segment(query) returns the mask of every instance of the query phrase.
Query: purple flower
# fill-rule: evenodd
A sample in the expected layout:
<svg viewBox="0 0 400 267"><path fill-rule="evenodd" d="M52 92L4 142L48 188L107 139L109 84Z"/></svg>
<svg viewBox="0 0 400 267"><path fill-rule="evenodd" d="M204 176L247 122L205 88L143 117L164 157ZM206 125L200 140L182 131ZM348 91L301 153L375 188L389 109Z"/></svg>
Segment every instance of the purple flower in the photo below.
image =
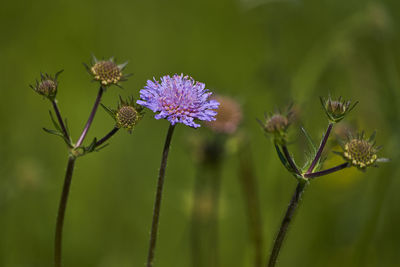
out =
<svg viewBox="0 0 400 267"><path fill-rule="evenodd" d="M196 119L206 121L214 121L217 113L215 110L218 109L219 103L215 100L210 100L209 98L212 93L207 89L205 89L205 84L194 81L190 76L179 75L175 74L172 78L168 75L161 78L161 83L154 78L154 81L148 80L145 88L140 91L140 98L142 99L137 101L138 104L148 108L154 112L160 112L154 116L157 119L167 119L173 126L177 123L181 123L194 128L200 127L201 126L193 121Z"/></svg>

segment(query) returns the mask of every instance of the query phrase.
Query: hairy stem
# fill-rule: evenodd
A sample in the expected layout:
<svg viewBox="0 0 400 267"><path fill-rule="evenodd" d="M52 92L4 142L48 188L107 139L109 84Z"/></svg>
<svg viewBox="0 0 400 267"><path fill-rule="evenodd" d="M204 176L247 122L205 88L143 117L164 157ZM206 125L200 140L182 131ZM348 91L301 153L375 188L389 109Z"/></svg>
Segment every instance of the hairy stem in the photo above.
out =
<svg viewBox="0 0 400 267"><path fill-rule="evenodd" d="M334 167L321 171L312 173L308 173L304 174L305 179L306 178L310 178L311 179L326 175L330 174L348 167L350 166L350 164L346 162L347 163L344 163Z"/></svg>
<svg viewBox="0 0 400 267"><path fill-rule="evenodd" d="M66 127L63 120L59 109L57 103L55 99L51 100L55 113L62 130L64 135L67 140L70 140L70 136L69 135Z"/></svg>
<svg viewBox="0 0 400 267"><path fill-rule="evenodd" d="M54 267L61 267L62 253L62 239L64 220L65 213L67 205L68 197L72 178L75 162L77 158L70 156L68 162L62 192L58 210L56 225L55 236Z"/></svg>
<svg viewBox="0 0 400 267"><path fill-rule="evenodd" d="M104 91L104 89L101 85L96 99L94 105L90 114L87 122L83 130L81 135L78 140L76 144L76 147L79 147L83 142L87 134L95 116L97 109L101 101L101 98Z"/></svg>
<svg viewBox="0 0 400 267"><path fill-rule="evenodd" d="M303 193L306 186L306 183L302 182L299 182L292 197L291 201L287 209L283 220L280 227L276 238L273 247L268 263L267 267L274 267L276 263L279 253L290 223L297 208L302 194Z"/></svg>
<svg viewBox="0 0 400 267"><path fill-rule="evenodd" d="M147 262L146 267L152 267L153 265L154 258L157 238L159 221L161 204L165 174L166 169L169 150L171 141L175 126L170 124L166 138L162 155L161 165L160 167L157 185L156 196L154 206L152 224L148 254Z"/></svg>
<svg viewBox="0 0 400 267"><path fill-rule="evenodd" d="M103 144L104 143L114 135L119 129L118 127L114 127L110 132L101 139L100 140L96 142L95 147L97 147Z"/></svg>
<svg viewBox="0 0 400 267"><path fill-rule="evenodd" d="M315 156L315 157L306 173L312 173L322 154L322 153L327 141L333 126L333 123L329 123L327 130L325 134L318 150Z"/></svg>

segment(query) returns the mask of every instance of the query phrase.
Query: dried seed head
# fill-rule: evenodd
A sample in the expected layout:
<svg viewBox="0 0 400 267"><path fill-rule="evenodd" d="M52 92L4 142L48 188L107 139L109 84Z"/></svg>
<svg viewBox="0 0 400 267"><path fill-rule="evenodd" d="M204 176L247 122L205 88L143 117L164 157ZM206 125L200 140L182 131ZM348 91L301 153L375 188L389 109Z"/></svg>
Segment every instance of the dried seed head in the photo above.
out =
<svg viewBox="0 0 400 267"><path fill-rule="evenodd" d="M217 96L210 98L220 103L216 117L215 121L206 122L205 125L215 132L227 134L233 134L237 129L242 118L242 112L239 104L233 99L228 97L222 96Z"/></svg>
<svg viewBox="0 0 400 267"><path fill-rule="evenodd" d="M102 105L102 106L112 117L116 122L116 127L120 128L124 128L131 132L136 124L140 121L144 114L143 109L140 105L135 104L133 97L130 98L125 101L120 96L120 101L116 110L110 109Z"/></svg>
<svg viewBox="0 0 400 267"><path fill-rule="evenodd" d="M46 73L45 74L41 74L41 78L40 82L36 80L36 85L34 86L30 85L31 88L36 92L41 95L42 95L51 100L54 99L57 93L58 84L57 79L58 75L63 71L60 71L56 73L54 78L50 75Z"/></svg>
<svg viewBox="0 0 400 267"><path fill-rule="evenodd" d="M95 81L99 81L102 86L106 86L115 85L119 86L119 82L125 81L127 76L123 75L122 71L128 63L120 64L122 65L117 65L111 57L109 60L103 60L99 61L93 56L93 63L91 67L85 65L88 71L93 77Z"/></svg>
<svg viewBox="0 0 400 267"><path fill-rule="evenodd" d="M323 107L327 115L329 120L334 123L336 123L340 121L356 106L358 102L355 102L352 106L350 100L344 101L340 96L337 100L333 100L330 96L327 100L321 97L320 99Z"/></svg>

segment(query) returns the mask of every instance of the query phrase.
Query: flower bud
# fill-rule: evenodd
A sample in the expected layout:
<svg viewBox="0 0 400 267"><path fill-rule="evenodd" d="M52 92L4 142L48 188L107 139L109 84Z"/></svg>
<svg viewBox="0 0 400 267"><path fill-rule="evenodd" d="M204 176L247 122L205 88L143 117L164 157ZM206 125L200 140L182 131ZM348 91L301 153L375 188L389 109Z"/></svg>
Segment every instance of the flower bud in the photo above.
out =
<svg viewBox="0 0 400 267"><path fill-rule="evenodd" d="M258 121L263 128L264 130L267 134L273 134L274 136L274 141L280 144L286 144L287 140L287 130L289 127L292 121L292 114L291 107L290 105L286 112L286 114L282 114L281 112L275 112L274 114L270 114L265 116L265 122Z"/></svg>
<svg viewBox="0 0 400 267"><path fill-rule="evenodd" d="M334 100L330 97L327 99L320 97L320 100L323 107L327 115L329 120L333 123L336 123L342 120L358 103L358 101L351 105L351 101L349 100L345 101L340 97L336 100Z"/></svg>
<svg viewBox="0 0 400 267"><path fill-rule="evenodd" d="M36 80L36 84L35 86L31 85L30 86L34 91L43 96L51 100L55 99L57 93L58 85L57 79L59 74L63 71L62 70L56 73L54 78L50 75L46 73L45 74L41 74L41 78L40 82Z"/></svg>
<svg viewBox="0 0 400 267"><path fill-rule="evenodd" d="M140 105L135 104L133 97L132 97L125 101L120 97L120 101L116 110L110 109L102 105L105 110L111 115L116 122L116 127L121 128L125 128L131 133L135 125L140 121L144 114L143 109Z"/></svg>

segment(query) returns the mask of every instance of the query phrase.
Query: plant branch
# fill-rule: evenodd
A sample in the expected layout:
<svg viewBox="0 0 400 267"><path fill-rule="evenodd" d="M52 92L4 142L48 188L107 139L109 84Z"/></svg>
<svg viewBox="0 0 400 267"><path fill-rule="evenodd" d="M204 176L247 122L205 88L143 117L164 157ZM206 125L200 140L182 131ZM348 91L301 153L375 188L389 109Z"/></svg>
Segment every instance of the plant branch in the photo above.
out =
<svg viewBox="0 0 400 267"><path fill-rule="evenodd" d="M70 137L66 127L63 120L59 109L57 103L55 99L52 99L51 102L53 106L55 113L64 135L67 140L70 140Z"/></svg>
<svg viewBox="0 0 400 267"><path fill-rule="evenodd" d="M287 160L291 168L296 174L301 175L300 171L299 170L293 160L286 146L287 145L282 145L282 149Z"/></svg>
<svg viewBox="0 0 400 267"><path fill-rule="evenodd" d="M104 91L104 89L101 85L98 94L91 112L87 122L83 130L81 135L78 140L75 147L80 147L83 142L87 134L95 116L96 112L101 100L102 95Z"/></svg>
<svg viewBox="0 0 400 267"><path fill-rule="evenodd" d="M96 142L95 147L97 147L101 145L113 136L119 129L118 127L114 127L110 132L101 139L100 140Z"/></svg>
<svg viewBox="0 0 400 267"><path fill-rule="evenodd" d="M304 174L304 177L307 178L313 179L318 177L330 174L348 167L350 167L350 164L347 162L342 164L325 170L317 172L312 173L308 173Z"/></svg>
<svg viewBox="0 0 400 267"><path fill-rule="evenodd" d="M321 156L324 148L325 146L331 131L333 126L333 123L329 123L327 130L325 134L318 150L315 156L315 157L306 173L308 174L313 172L313 171Z"/></svg>

